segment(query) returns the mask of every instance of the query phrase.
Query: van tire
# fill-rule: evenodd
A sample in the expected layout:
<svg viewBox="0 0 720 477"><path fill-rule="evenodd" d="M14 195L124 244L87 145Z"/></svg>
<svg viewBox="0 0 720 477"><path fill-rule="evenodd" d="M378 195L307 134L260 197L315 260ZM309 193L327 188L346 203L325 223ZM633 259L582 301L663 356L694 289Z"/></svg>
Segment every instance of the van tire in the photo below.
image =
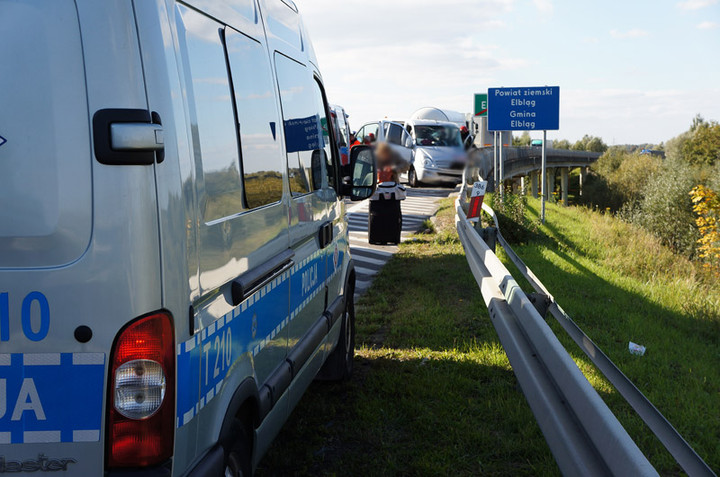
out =
<svg viewBox="0 0 720 477"><path fill-rule="evenodd" d="M252 477L251 450L251 440L246 427L240 419L234 419L230 440L224 443L223 447L225 451L225 461L223 467L223 477Z"/></svg>
<svg viewBox="0 0 720 477"><path fill-rule="evenodd" d="M342 322L340 334L337 345L323 366L318 375L318 379L332 381L340 381L347 380L351 377L354 366L355 328L354 287L348 287L347 292L345 310L341 318Z"/></svg>
<svg viewBox="0 0 720 477"><path fill-rule="evenodd" d="M417 179L417 175L414 169L414 168L411 167L408 173L408 182L410 186L414 188L421 187L422 183Z"/></svg>

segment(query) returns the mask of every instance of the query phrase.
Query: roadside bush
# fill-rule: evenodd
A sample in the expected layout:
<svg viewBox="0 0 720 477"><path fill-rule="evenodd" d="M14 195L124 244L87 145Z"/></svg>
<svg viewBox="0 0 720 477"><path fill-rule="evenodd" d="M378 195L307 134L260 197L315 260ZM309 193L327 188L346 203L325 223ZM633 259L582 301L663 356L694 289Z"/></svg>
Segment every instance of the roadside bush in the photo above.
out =
<svg viewBox="0 0 720 477"><path fill-rule="evenodd" d="M627 203L620 212L621 217L644 228L660 239L663 244L668 246L675 251L689 257L694 256L699 235L695 220L690 192L695 185L692 168L685 163L678 161L668 161L649 181L641 193L641 198L636 202Z"/></svg>
<svg viewBox="0 0 720 477"><path fill-rule="evenodd" d="M534 221L528 218L526 214L527 204L527 197L525 196L506 191L502 200L498 194L493 194L490 200L490 204L497 215L501 233L510 244L520 244L527 243L537 233L538 227L538 221Z"/></svg>
<svg viewBox="0 0 720 477"><path fill-rule="evenodd" d="M641 196L643 191L650 179L660 168L663 160L655 156L630 153L623 147L611 147L597 161L587 181L583 186L584 192L580 202L584 205L604 209L609 208L614 211L619 210L624 204L636 202Z"/></svg>
<svg viewBox="0 0 720 477"><path fill-rule="evenodd" d="M697 214L696 223L701 237L698 241L698 246L699 258L703 260L706 268L720 278L720 195L712 189L699 185L692 190L690 195L692 199L694 212Z"/></svg>
<svg viewBox="0 0 720 477"><path fill-rule="evenodd" d="M624 198L618 190L611 186L606 177L591 169L583 185L583 196L576 197L575 201L579 204L592 208L603 210L609 209L615 211L619 210L622 206L624 202Z"/></svg>

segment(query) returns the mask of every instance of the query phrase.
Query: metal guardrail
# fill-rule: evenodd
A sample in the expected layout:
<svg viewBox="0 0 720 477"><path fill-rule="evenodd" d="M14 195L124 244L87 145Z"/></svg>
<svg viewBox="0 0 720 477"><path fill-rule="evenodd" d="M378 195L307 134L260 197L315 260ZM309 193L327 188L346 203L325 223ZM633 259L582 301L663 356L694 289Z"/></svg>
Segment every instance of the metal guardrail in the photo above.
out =
<svg viewBox="0 0 720 477"><path fill-rule="evenodd" d="M480 287L493 323L520 385L562 473L566 475L659 475L582 373L545 321L505 267L480 237L464 211L468 180L465 176L456 205L456 226L471 269ZM540 281L515 253L498 231L498 239L511 259L536 290L550 299L550 310L563 327L636 411L690 476L716 475L654 406L567 315ZM493 210L485 204L483 208L495 219Z"/></svg>
<svg viewBox="0 0 720 477"><path fill-rule="evenodd" d="M584 332L557 303L552 295L542 283L513 250L502 235L497 218L492 208L483 203L483 210L491 216L497 229L497 238L512 262L535 290L549 299L548 310L573 340L636 412L689 476L715 476L711 469L664 416L634 384Z"/></svg>

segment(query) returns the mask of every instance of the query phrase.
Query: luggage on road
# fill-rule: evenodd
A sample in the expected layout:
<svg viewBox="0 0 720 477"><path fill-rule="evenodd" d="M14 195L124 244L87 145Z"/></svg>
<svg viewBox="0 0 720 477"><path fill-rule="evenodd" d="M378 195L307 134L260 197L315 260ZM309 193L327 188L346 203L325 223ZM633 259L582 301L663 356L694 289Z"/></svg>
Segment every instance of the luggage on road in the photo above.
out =
<svg viewBox="0 0 720 477"><path fill-rule="evenodd" d="M375 200L371 200L369 205L368 228L369 243L378 245L391 244L398 244L401 238L402 220L401 205L400 200L394 199L386 199L382 196Z"/></svg>

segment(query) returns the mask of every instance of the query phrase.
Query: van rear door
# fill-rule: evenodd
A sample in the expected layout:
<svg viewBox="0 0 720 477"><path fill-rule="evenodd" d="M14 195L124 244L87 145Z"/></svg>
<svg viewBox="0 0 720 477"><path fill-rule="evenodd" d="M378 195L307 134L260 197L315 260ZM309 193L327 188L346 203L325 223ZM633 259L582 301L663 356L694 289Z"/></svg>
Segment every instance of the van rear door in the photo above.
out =
<svg viewBox="0 0 720 477"><path fill-rule="evenodd" d="M103 108L147 110L131 6L126 2L98 2L94 0L25 0L0 2L0 166L0 472L64 471L63 475L103 475L104 467L108 378L107 365L116 335L129 321L160 308L157 211L153 166L109 166L95 160L92 116Z"/></svg>

